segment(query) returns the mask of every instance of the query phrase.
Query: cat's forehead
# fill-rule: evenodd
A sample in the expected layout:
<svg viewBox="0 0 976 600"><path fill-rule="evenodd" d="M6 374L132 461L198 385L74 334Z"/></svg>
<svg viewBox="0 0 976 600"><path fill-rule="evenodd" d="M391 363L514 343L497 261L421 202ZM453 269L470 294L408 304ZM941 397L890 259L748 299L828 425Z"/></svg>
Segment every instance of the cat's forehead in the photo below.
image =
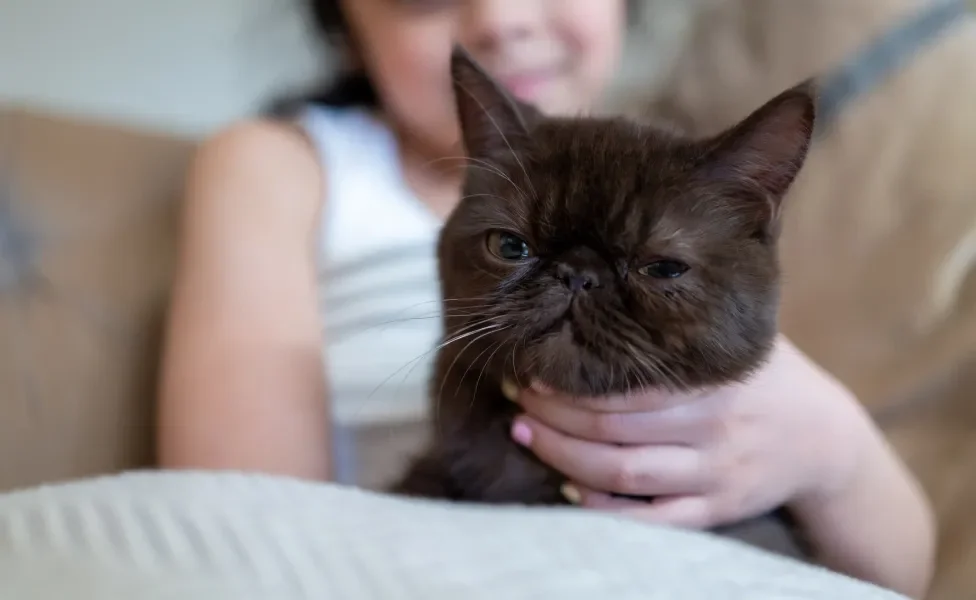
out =
<svg viewBox="0 0 976 600"><path fill-rule="evenodd" d="M536 144L521 176L527 177L535 199L528 208L541 236L550 237L591 233L598 237L612 236L623 243L637 243L651 235L659 239L663 237L680 237L683 226L680 207L676 206L689 191L687 180L694 163L694 148L660 133L620 121L591 122L587 121L564 126L559 123L541 127L536 133Z"/></svg>
<svg viewBox="0 0 976 600"><path fill-rule="evenodd" d="M554 119L539 125L533 132L534 143L530 151L536 161L537 169L550 171L572 166L575 174L594 172L605 174L643 174L653 178L653 174L684 169L687 151L692 147L686 142L668 135L661 131L622 120L558 120Z"/></svg>
<svg viewBox="0 0 976 600"><path fill-rule="evenodd" d="M577 200L576 196L617 197L653 196L666 188L680 184L695 162L694 147L687 143L676 140L657 131L621 121L581 121L571 125L562 125L558 122L540 127L535 136L535 143L530 152L530 168L527 173L533 186L544 188L565 199Z"/></svg>
<svg viewBox="0 0 976 600"><path fill-rule="evenodd" d="M667 142L652 132L634 124L622 121L568 121L552 120L541 124L533 132L533 143L530 151L537 169L544 171L556 171L571 166L575 172L563 173L568 176L579 172L632 173L638 170L638 166L667 150Z"/></svg>

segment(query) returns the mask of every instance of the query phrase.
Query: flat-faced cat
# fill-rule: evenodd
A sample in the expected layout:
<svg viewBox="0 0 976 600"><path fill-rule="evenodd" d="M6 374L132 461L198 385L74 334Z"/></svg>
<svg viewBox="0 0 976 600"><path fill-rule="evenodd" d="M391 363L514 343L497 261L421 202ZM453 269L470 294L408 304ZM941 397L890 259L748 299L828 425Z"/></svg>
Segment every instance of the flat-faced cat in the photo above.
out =
<svg viewBox="0 0 976 600"><path fill-rule="evenodd" d="M565 504L560 488L565 479L509 439L509 428L517 407L502 394L503 381L538 381L571 395L598 396L657 386L680 390L725 384L746 378L764 362L776 336L779 271L776 250L782 201L805 158L814 124L814 96L809 83L784 92L730 130L707 140L687 140L624 119L548 118L511 97L460 49L451 63L463 140L469 160L462 200L443 228L438 248L446 337L438 352L431 387L435 438L392 490L398 493L462 501L538 504Z"/></svg>

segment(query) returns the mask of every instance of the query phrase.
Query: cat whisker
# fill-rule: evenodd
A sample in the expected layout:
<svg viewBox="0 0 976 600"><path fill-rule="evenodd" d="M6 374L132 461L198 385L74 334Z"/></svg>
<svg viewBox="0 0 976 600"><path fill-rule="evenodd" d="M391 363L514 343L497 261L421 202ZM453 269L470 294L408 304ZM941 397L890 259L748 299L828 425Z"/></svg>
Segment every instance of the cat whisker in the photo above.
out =
<svg viewBox="0 0 976 600"><path fill-rule="evenodd" d="M646 394L651 386L647 379L646 374L639 370L632 370L637 379L640 391Z"/></svg>
<svg viewBox="0 0 976 600"><path fill-rule="evenodd" d="M430 160L420 165L420 169L426 169L435 165L435 164L447 161L456 161L460 164L454 165L457 168L463 168L468 159L468 157L461 155L451 155L449 156L444 156Z"/></svg>
<svg viewBox="0 0 976 600"><path fill-rule="evenodd" d="M535 190L525 166L514 149L508 137L503 130L494 117L484 104L480 98L469 90L459 81L455 81L456 85L462 89L480 108L488 120L498 133L508 148L513 158L522 170L524 175L532 190L534 196L539 196Z"/></svg>
<svg viewBox="0 0 976 600"><path fill-rule="evenodd" d="M684 387L683 381L674 370L661 358L655 353L644 353L643 357L645 364L652 365L661 378L661 383L666 387L672 390L677 390Z"/></svg>
<svg viewBox="0 0 976 600"><path fill-rule="evenodd" d="M477 328L487 324L498 324L498 321L501 317L501 315L495 315L478 319L470 323L463 325L463 326L451 331L450 335L457 335L465 333L469 331L473 328Z"/></svg>
<svg viewBox="0 0 976 600"><path fill-rule="evenodd" d="M642 374L638 371L631 371L631 375L636 379L636 387L642 394L646 394L648 392L649 386L646 380Z"/></svg>
<svg viewBox="0 0 976 600"><path fill-rule="evenodd" d="M679 375L667 362L664 357L660 357L658 348L648 348L644 342L638 339L637 342L639 346L635 351L637 356L641 358L644 364L652 367L656 373L660 373L661 382L665 387L675 390L682 389L685 385L683 380Z"/></svg>
<svg viewBox="0 0 976 600"><path fill-rule="evenodd" d="M656 364L648 360L648 353L645 352L629 339L621 339L620 342L623 346L624 354L628 356L637 368L631 367L630 372L638 381L641 391L646 391L650 386L647 377L648 374L656 380L663 380L667 378L666 374L658 368Z"/></svg>
<svg viewBox="0 0 976 600"><path fill-rule="evenodd" d="M483 319L474 324L466 325L451 333L456 336L464 332L473 326L477 327L485 324L498 325L503 328L508 327L502 323L500 325L497 320L501 318L501 314ZM471 343L475 342L481 337L473 339L462 350L455 359L455 362ZM495 332L493 331L489 331L488 334ZM451 368L447 370L450 372ZM453 362L451 366L453 367Z"/></svg>
<svg viewBox="0 0 976 600"><path fill-rule="evenodd" d="M639 325L622 318L620 314L612 313L608 316L613 322L613 329L619 333L619 343L624 345L625 354L629 355L631 359L662 384L669 388L681 388L682 380L674 370L663 359L658 356L658 349L649 346L645 341L632 333L634 327ZM646 391L649 386L645 376L640 376L642 389ZM638 371L634 375L641 375Z"/></svg>
<svg viewBox="0 0 976 600"><path fill-rule="evenodd" d="M462 375L459 379L457 386L454 393L455 397L460 393L461 387L472 366L477 363L480 358L494 346L489 345L470 362ZM476 390L474 395L472 396L472 400L476 395ZM498 332L491 332L493 333L497 333L501 331L500 329ZM473 407L469 407L469 409Z"/></svg>
<svg viewBox="0 0 976 600"><path fill-rule="evenodd" d="M477 337L469 341L456 356L442 378L437 394L434 398L435 404L435 414L437 414L442 400L443 392L448 376L452 373L454 367L461 356L470 346L479 340L500 330L492 330ZM459 392L461 386L459 381L458 388L455 392L455 397ZM463 382L463 375L461 379Z"/></svg>
<svg viewBox="0 0 976 600"><path fill-rule="evenodd" d="M492 359L508 340L504 339L498 342L493 352L489 356L487 360L483 363L481 371L477 380L476 381L473 398L477 398L478 391L482 377L483 377L491 363Z"/></svg>
<svg viewBox="0 0 976 600"><path fill-rule="evenodd" d="M494 164L486 160L472 157L467 157L465 161L466 165L469 166L473 164L496 173L504 177L505 175L501 168Z"/></svg>
<svg viewBox="0 0 976 600"><path fill-rule="evenodd" d="M496 281L500 281L504 279L504 277L491 273L479 265L474 265L479 273L486 275L490 279Z"/></svg>
<svg viewBox="0 0 976 600"><path fill-rule="evenodd" d="M443 311L474 310L483 310L492 308L495 305L496 299L488 299L480 302L473 302L466 304L457 304L445 305L436 309Z"/></svg>
<svg viewBox="0 0 976 600"><path fill-rule="evenodd" d="M477 194L469 194L461 197L461 201L472 198L484 197L493 198L502 201L506 200L500 196L496 194L482 193Z"/></svg>
<svg viewBox="0 0 976 600"><path fill-rule="evenodd" d="M422 169L431 166L437 163L450 160L459 162L453 167L461 169L475 165L504 177L504 172L496 165L486 160L464 155L453 155L430 160L422 165Z"/></svg>
<svg viewBox="0 0 976 600"><path fill-rule="evenodd" d="M512 348L511 359L512 357L512 371L516 384L520 390L525 388L519 378L518 369L516 363L516 356L519 344L525 342L528 336L528 332L524 330L522 334L516 341Z"/></svg>
<svg viewBox="0 0 976 600"><path fill-rule="evenodd" d="M501 328L503 325L493 323L486 325L479 323L476 325L471 325L477 328L472 331L467 331L453 335L451 338L443 342L433 349L434 352L439 351L456 342L492 328Z"/></svg>
<svg viewBox="0 0 976 600"><path fill-rule="evenodd" d="M472 344L478 340L503 330L506 328L501 329L494 329L478 336L469 341L467 345L462 350L455 359L455 360ZM420 361L416 361L412 367L408 370L403 379L401 385L406 382L410 375L420 363ZM434 415L439 409L439 400L435 400ZM439 398L440 391L437 397Z"/></svg>
<svg viewBox="0 0 976 600"><path fill-rule="evenodd" d="M479 301L494 300L494 298L487 296L472 296L474 297L456 298L445 298L441 300L427 301L428 303L431 302L447 303L448 302L469 302L478 300Z"/></svg>
<svg viewBox="0 0 976 600"><path fill-rule="evenodd" d="M493 174L503 179L511 185L519 195L522 200L528 202L528 197L513 179L506 174L496 169L492 169L478 164L472 164L468 168L480 169Z"/></svg>
<svg viewBox="0 0 976 600"><path fill-rule="evenodd" d="M463 169L474 166L487 170L504 178L505 174L499 167L486 160L463 155L453 155L430 160L422 165L421 168L432 166L437 163L450 160L457 161L456 165L451 166L456 169Z"/></svg>
<svg viewBox="0 0 976 600"><path fill-rule="evenodd" d="M356 338L365 334L375 332L377 329L381 331L394 325L405 323L435 319L442 320L445 316L452 318L477 317L491 317L483 312L453 312L448 310L446 311L439 311L424 315L417 315L409 317L402 317L383 321L364 327L347 335L339 335L337 339L344 341ZM484 307L489 310L492 307Z"/></svg>
<svg viewBox="0 0 976 600"><path fill-rule="evenodd" d="M464 163L454 167L457 169L468 169L475 168L483 170L495 175L511 184L518 193L521 199L525 200L527 197L522 189L508 176L498 168L485 161L472 158L465 158ZM468 197L478 197L476 196L465 196ZM488 194L483 195L488 196Z"/></svg>
<svg viewBox="0 0 976 600"><path fill-rule="evenodd" d="M672 378L663 368L661 364L657 361L652 360L652 356L634 350L634 356L647 371L654 374L655 380L661 380L657 383L663 383L667 386ZM649 384L645 383L642 389L645 392Z"/></svg>
<svg viewBox="0 0 976 600"><path fill-rule="evenodd" d="M398 317L404 313L423 306L434 304L439 305L433 310L437 311L433 315L439 314L442 312L446 313L452 310L459 310L463 309L470 310L487 309L490 305L485 305L467 306L456 309L448 307L442 307L443 304L454 302L493 301L493 298L485 297L471 297L473 298L455 299L449 298L445 299L431 300L420 302L403 308L395 313L394 316ZM389 322L392 323L397 321L395 320Z"/></svg>
<svg viewBox="0 0 976 600"><path fill-rule="evenodd" d="M500 325L487 325L482 328L452 336L451 338L428 351L420 355L409 361L383 380L367 397L368 400L391 379L401 372L434 353L438 352L449 345L466 338L487 331L497 329L503 327Z"/></svg>
<svg viewBox="0 0 976 600"><path fill-rule="evenodd" d="M466 307L462 309L453 309L441 311L439 314L450 317L462 317L485 316L490 316L494 313L497 312L494 306L486 306L484 307Z"/></svg>

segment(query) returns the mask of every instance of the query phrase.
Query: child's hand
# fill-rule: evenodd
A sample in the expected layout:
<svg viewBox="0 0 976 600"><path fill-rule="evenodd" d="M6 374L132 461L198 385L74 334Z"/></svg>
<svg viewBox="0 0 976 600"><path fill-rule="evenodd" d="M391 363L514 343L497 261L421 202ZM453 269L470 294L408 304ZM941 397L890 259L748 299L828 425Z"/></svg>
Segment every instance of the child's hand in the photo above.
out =
<svg viewBox="0 0 976 600"><path fill-rule="evenodd" d="M566 497L585 506L622 512L651 521L692 528L709 528L757 516L780 506L808 498L826 499L845 488L856 470L870 423L852 395L782 337L767 365L748 382L681 398L654 391L626 397L575 399L557 396L537 388L520 393L518 400L525 412L513 425L512 436L530 449L542 460L567 476ZM652 502L615 497L610 493L654 497Z"/></svg>

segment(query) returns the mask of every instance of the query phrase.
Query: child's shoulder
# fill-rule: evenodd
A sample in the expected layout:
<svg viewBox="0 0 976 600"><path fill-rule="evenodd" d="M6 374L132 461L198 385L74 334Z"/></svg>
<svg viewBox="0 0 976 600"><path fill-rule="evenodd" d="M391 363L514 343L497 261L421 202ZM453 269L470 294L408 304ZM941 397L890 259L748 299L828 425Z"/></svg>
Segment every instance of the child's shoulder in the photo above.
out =
<svg viewBox="0 0 976 600"><path fill-rule="evenodd" d="M326 175L322 166L317 159L314 147L297 124L285 121L266 119L254 119L231 123L201 142L194 156L187 178L187 201L192 204L233 204L238 208L252 207L261 210L273 207L275 211L283 210L300 212L317 211Z"/></svg>
<svg viewBox="0 0 976 600"><path fill-rule="evenodd" d="M202 142L197 150L193 165L194 170L216 171L225 176L239 174L243 176L271 177L281 174L291 176L318 176L321 167L316 159L314 147L297 123L268 119L253 119L235 122L219 130Z"/></svg>

